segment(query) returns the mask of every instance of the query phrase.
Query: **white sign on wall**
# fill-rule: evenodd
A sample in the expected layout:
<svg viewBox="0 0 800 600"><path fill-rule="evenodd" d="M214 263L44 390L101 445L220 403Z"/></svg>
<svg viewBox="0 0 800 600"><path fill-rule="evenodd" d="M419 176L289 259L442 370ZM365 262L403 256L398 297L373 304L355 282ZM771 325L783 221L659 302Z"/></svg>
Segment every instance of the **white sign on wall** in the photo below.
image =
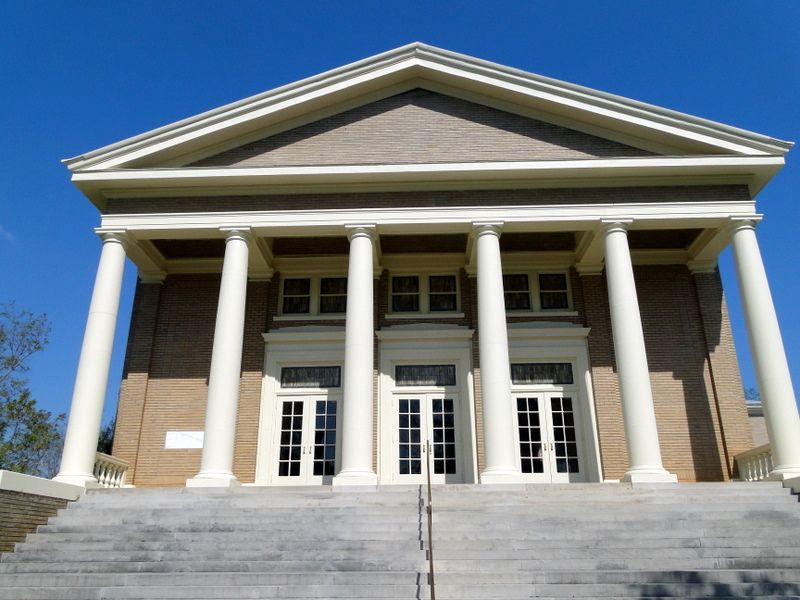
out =
<svg viewBox="0 0 800 600"><path fill-rule="evenodd" d="M204 431L167 431L165 441L165 449L200 449L203 447L204 435Z"/></svg>

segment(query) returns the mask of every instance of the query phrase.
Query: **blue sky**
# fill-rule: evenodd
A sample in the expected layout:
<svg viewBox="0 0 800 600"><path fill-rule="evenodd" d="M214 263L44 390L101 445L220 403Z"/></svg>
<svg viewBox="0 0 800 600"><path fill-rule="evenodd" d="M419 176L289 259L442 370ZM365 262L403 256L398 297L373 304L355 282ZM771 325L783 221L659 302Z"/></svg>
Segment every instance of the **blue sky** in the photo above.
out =
<svg viewBox="0 0 800 600"><path fill-rule="evenodd" d="M96 210L73 186L60 160L256 93L414 41L426 43L789 140L800 140L800 2L710 2L468 2L226 2L53 2L6 0L0 4L0 235L0 301L15 299L20 306L48 314L53 324L52 344L32 362L31 387L43 407L67 412L100 246L92 230L100 221ZM800 324L795 317L800 288L796 229L800 215L800 160L797 149L788 156L788 165L759 196L759 210L767 215L758 232L795 382L800 381ZM730 253L726 250L721 263L745 385L755 387ZM112 416L120 378L136 271L128 264L106 411Z"/></svg>

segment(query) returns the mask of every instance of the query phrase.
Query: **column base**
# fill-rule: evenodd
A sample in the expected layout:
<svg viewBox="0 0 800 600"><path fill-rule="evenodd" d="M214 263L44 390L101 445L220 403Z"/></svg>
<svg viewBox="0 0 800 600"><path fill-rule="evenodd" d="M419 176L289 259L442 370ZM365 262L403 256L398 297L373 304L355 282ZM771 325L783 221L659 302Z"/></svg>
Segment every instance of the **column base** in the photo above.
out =
<svg viewBox="0 0 800 600"><path fill-rule="evenodd" d="M239 481L233 474L219 473L213 473L203 474L201 473L186 481L186 488L229 488L242 486Z"/></svg>
<svg viewBox="0 0 800 600"><path fill-rule="evenodd" d="M343 471L332 478L332 486L336 487L341 486L377 486L378 482L377 475L371 471Z"/></svg>
<svg viewBox="0 0 800 600"><path fill-rule="evenodd" d="M480 476L480 483L489 485L498 484L523 484L522 476L520 471L508 469L494 469L484 471Z"/></svg>
<svg viewBox="0 0 800 600"><path fill-rule="evenodd" d="M785 466L779 465L770 472L767 479L771 481L784 481L786 480L800 477L800 466L793 465Z"/></svg>
<svg viewBox="0 0 800 600"><path fill-rule="evenodd" d="M79 486L85 489L98 489L102 487L93 475L87 475L83 474L71 475L66 474L64 475L59 474L51 480L53 481L63 483L75 486Z"/></svg>
<svg viewBox="0 0 800 600"><path fill-rule="evenodd" d="M669 472L662 468L653 468L651 469L642 469L632 470L625 473L621 481L634 484L643 483L678 483L677 476Z"/></svg>
<svg viewBox="0 0 800 600"><path fill-rule="evenodd" d="M771 471L767 479L771 481L780 481L785 488L791 488L793 492L800 493L800 468L792 466L788 467L780 467Z"/></svg>

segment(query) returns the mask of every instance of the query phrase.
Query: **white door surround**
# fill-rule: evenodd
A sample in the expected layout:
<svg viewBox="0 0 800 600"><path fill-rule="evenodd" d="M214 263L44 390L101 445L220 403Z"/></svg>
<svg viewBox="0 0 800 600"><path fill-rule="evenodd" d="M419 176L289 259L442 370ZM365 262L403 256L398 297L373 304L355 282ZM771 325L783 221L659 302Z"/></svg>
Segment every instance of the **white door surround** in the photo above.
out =
<svg viewBox="0 0 800 600"><path fill-rule="evenodd" d="M379 431L378 458L379 484L423 483L426 456L422 451L427 437L435 447L440 435L448 435L438 424L436 413L443 419L450 408L436 401L452 400L454 425L452 431L454 446L433 448L434 454L430 456L432 483L477 483L477 463L472 366L472 330L461 327L433 326L421 327L410 325L391 327L377 332L380 343L380 376L378 413ZM455 385L425 385L399 386L395 380L395 367L413 365L454 365ZM411 454L416 453L414 431L417 426L420 432L420 463L418 471L407 462L415 457L401 456L401 445ZM440 460L448 458L455 449L456 473L436 473L437 470L447 471L448 464ZM400 419L403 414L408 417L408 442L402 439ZM410 420L418 410L419 420L412 424ZM409 472L401 474L401 460ZM401 401L407 401L401 409Z"/></svg>
<svg viewBox="0 0 800 600"><path fill-rule="evenodd" d="M579 467L579 473L561 473L553 466L551 475L522 473L525 483L578 481L597 482L603 481L590 368L586 339L590 329L562 323L531 323L510 325L508 331L510 360L512 364L523 363L568 363L572 366L573 384L512 384L510 401L508 407L517 426L514 433L517 460L520 465L521 452L519 420L517 404L517 398L536 398L542 426L543 442L548 444L544 458L554 459L559 450L556 446L557 440L553 439L552 398L569 398L574 420ZM562 405L555 410L563 414L566 406Z"/></svg>
<svg viewBox="0 0 800 600"><path fill-rule="evenodd" d="M286 485L331 484L332 475L314 475L315 456L322 453L322 460L335 447L335 471L340 468L341 446L341 412L343 384L344 330L339 327L309 327L297 327L292 331L278 331L262 335L266 343L264 375L262 389L255 481L255 485ZM338 367L341 375L337 386L328 387L281 387L281 370L287 367ZM285 404L301 403L301 414L284 415ZM337 414L334 422L329 417L328 402L335 402ZM294 422L283 427L285 415L294 418ZM321 417L325 419L325 427L318 427L316 422ZM325 471L324 465L317 460L316 469ZM318 408L320 402L324 403L325 417ZM320 432L325 439L320 442L315 438ZM288 475L280 475L281 463ZM285 456L281 456L281 445Z"/></svg>

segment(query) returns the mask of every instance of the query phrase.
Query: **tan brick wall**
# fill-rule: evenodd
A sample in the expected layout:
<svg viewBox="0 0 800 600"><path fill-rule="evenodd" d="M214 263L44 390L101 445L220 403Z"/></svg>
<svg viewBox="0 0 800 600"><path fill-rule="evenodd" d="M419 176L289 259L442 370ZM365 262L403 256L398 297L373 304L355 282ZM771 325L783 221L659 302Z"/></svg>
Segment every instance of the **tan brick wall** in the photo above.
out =
<svg viewBox="0 0 800 600"><path fill-rule="evenodd" d="M409 163L544 160L600 157L647 156L653 153L595 136L425 90L417 89L337 114L195 162L191 166L236 166L240 167L308 165Z"/></svg>
<svg viewBox="0 0 800 600"><path fill-rule="evenodd" d="M702 324L691 274L685 266L649 266L635 268L637 291L640 295L640 307L664 467L678 476L679 480L692 481L716 481L726 477L724 447L713 395L711 378L705 348Z"/></svg>
<svg viewBox="0 0 800 600"><path fill-rule="evenodd" d="M135 480L136 467L143 416L151 365L151 361L162 284L145 284L139 281L137 283L129 332L125 362L119 396L112 454L130 463L126 477L129 483Z"/></svg>
<svg viewBox="0 0 800 600"><path fill-rule="evenodd" d="M728 319L718 274L690 275L685 266L648 266L635 269L664 465L685 481L727 479L730 457L750 447L751 441ZM132 481L136 486L181 485L199 469L200 450L164 450L166 430L203 430L212 340L219 283L219 275L169 276L163 285L138 285L120 402L115 453L132 463ZM574 308L579 316L556 318L590 327L589 344L601 457L606 478L619 478L628 467L604 275L580 277L571 269ZM277 306L280 274L275 274L274 283L249 282L242 380L234 471L243 482L254 481L264 349L261 331L307 322L272 322ZM473 363L478 469L485 468L480 367L477 334L473 341ZM476 280L460 273L464 318L457 322L477 329ZM388 272L375 282L375 319L384 327L388 303ZM374 374L377 389L379 350L376 343ZM513 318L509 321L557 319L545 316L526 319ZM375 400L375 436L377 431L377 396ZM344 325L340 319L329 324Z"/></svg>
<svg viewBox="0 0 800 600"><path fill-rule="evenodd" d="M208 377L219 288L219 275L169 276L162 285L157 322L153 338L151 363L143 400L140 389L129 385L130 393L121 394L119 414L134 415L140 412L141 431L138 437L138 453L131 462L134 476L128 480L136 486L181 485L198 472L201 451L197 449L164 449L166 431L200 431L204 429ZM264 346L261 336L266 319L266 305L268 286L267 282L249 282L248 289L236 447L233 471L242 482L252 482L254 477ZM115 447L130 448L134 446L135 418L126 417L118 427ZM152 328L152 316L133 319L132 346L137 348L139 336L147 337L146 323Z"/></svg>
<svg viewBox="0 0 800 600"><path fill-rule="evenodd" d="M753 447L753 436L747 414L742 385L726 301L724 296L719 270L712 273L698 273L693 276L704 330L713 381L719 420L723 429L728 465L732 470L734 456Z"/></svg>
<svg viewBox="0 0 800 600"><path fill-rule="evenodd" d="M0 553L13 551L15 543L24 541L27 534L34 532L38 526L46 524L49 518L68 505L67 500L7 490L0 490Z"/></svg>
<svg viewBox="0 0 800 600"><path fill-rule="evenodd" d="M665 202L747 201L751 199L747 186L740 185L670 186L646 187L482 190L452 190L409 192L319 193L231 196L160 198L110 198L104 214L138 214L156 212L206 212L235 211L339 209L456 206L460 207L583 204L601 204Z"/></svg>
<svg viewBox="0 0 800 600"><path fill-rule="evenodd" d="M609 310L606 279L604 275L582 276L582 293L585 312L585 325L591 329L587 341L591 367L596 420L603 474L606 479L616 479L621 478L627 468L628 460L615 360Z"/></svg>
<svg viewBox="0 0 800 600"><path fill-rule="evenodd" d="M681 481L723 480L730 477L725 447L733 442L741 448L742 431L747 425L742 394L730 393L719 407L714 390L739 387L735 354L732 343L715 347L712 362L719 362L715 387L706 350L704 324L700 312L714 311L712 299L702 296L699 303L693 278L686 266L640 266L635 268L635 274L664 467L677 474ZM598 429L605 477L612 479L622 477L628 465L605 281L605 276L586 276L583 282L587 326L592 328L589 341ZM717 331L730 331L726 313L720 309L719 297L716 302Z"/></svg>

